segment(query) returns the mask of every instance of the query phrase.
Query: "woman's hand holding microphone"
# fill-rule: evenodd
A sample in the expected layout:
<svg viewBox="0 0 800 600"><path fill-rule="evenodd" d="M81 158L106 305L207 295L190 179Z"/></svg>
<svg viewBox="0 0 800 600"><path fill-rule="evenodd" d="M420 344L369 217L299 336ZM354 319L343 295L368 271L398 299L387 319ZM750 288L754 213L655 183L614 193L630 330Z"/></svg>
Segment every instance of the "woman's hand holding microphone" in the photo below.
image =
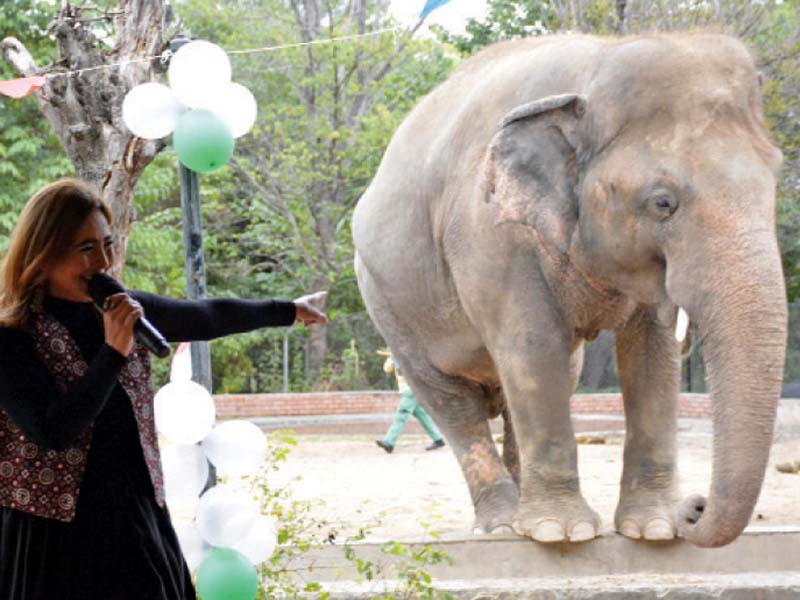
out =
<svg viewBox="0 0 800 600"><path fill-rule="evenodd" d="M105 342L124 356L128 357L134 346L134 325L138 319L144 315L144 311L138 302L125 293L118 293L107 297L103 305L103 322L105 334Z"/></svg>

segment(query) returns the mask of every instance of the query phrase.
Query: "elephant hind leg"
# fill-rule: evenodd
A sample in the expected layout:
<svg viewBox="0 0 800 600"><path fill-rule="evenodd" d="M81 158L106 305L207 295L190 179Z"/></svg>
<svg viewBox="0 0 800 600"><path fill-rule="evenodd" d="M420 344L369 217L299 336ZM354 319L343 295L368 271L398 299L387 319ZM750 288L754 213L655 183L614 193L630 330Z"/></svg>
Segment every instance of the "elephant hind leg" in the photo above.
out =
<svg viewBox="0 0 800 600"><path fill-rule="evenodd" d="M485 405L487 413L487 418L492 419L502 415L504 429L503 432L503 444L502 457L503 463L517 486L519 487L520 470L518 449L511 418L502 389L499 385L491 387L482 384L481 388L485 398Z"/></svg>
<svg viewBox="0 0 800 600"><path fill-rule="evenodd" d="M502 453L503 462L518 488L520 481L520 470L519 451L510 414L507 407L504 407L502 413L504 426L503 447L503 455Z"/></svg>
<svg viewBox="0 0 800 600"><path fill-rule="evenodd" d="M441 431L460 465L473 502L475 513L474 530L482 532L512 532L512 520L517 509L518 497L517 487L503 463L492 439L488 418L487 397L480 385L443 373L429 360L426 345L420 341L427 337L418 330L420 326L417 320L405 322L392 307L385 293L377 286L373 275L357 255L355 264L359 287L370 315L390 347L417 399Z"/></svg>
<svg viewBox="0 0 800 600"><path fill-rule="evenodd" d="M462 379L441 374L434 367L417 365L417 369L407 371L409 381L419 400L430 413L441 430L460 465L474 505L475 519L473 530L477 533L512 533L512 518L517 510L518 487L499 454L492 438L486 411L486 398L481 388Z"/></svg>

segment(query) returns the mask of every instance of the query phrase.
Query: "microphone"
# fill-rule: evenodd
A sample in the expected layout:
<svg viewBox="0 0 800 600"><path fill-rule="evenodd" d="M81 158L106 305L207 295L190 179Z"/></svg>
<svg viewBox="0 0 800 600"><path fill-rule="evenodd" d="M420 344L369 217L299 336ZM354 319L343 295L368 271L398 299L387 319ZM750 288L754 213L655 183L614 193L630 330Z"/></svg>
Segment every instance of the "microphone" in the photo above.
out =
<svg viewBox="0 0 800 600"><path fill-rule="evenodd" d="M134 323L134 334L136 341L158 357L163 358L169 355L170 349L168 344L162 335L143 315ZM110 276L103 273L97 273L88 281L89 294L96 306L102 310L106 300L109 296L119 293L127 293L123 286Z"/></svg>

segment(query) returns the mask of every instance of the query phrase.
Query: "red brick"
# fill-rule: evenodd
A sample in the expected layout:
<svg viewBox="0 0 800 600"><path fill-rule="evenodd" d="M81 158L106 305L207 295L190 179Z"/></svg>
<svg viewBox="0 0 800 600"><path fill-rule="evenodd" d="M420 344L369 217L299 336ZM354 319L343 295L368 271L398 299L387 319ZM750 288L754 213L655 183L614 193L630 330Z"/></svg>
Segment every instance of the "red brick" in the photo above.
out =
<svg viewBox="0 0 800 600"><path fill-rule="evenodd" d="M235 415L240 416L324 415L329 414L389 413L394 411L399 400L399 394L391 391L377 392L341 392L294 394L216 395L215 399L218 415L222 417ZM622 414L623 409L621 394L580 394L571 398L571 409L573 413L595 413ZM712 415L712 408L708 397L700 394L682 394L679 400L678 410L679 416L706 417Z"/></svg>

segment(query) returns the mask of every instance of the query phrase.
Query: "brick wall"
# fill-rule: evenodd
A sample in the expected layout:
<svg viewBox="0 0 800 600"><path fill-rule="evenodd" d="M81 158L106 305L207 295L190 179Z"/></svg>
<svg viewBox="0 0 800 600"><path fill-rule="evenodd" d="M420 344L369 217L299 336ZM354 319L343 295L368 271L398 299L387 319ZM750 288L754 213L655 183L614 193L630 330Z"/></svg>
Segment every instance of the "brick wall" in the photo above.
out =
<svg viewBox="0 0 800 600"><path fill-rule="evenodd" d="M228 395L214 395L218 416L283 416L382 413L393 412L399 400L399 393L390 391L379 391L375 392L338 392L316 393L258 394Z"/></svg>
<svg viewBox="0 0 800 600"><path fill-rule="evenodd" d="M219 395L214 396L218 417L285 416L343 414L393 413L399 400L399 393L390 391L374 391L372 392L352 392L265 394ZM622 414L622 400L619 393L609 394L577 394L571 398L571 408L573 413L603 414ZM679 401L679 417L711 417L711 407L709 397L703 394L681 394Z"/></svg>

